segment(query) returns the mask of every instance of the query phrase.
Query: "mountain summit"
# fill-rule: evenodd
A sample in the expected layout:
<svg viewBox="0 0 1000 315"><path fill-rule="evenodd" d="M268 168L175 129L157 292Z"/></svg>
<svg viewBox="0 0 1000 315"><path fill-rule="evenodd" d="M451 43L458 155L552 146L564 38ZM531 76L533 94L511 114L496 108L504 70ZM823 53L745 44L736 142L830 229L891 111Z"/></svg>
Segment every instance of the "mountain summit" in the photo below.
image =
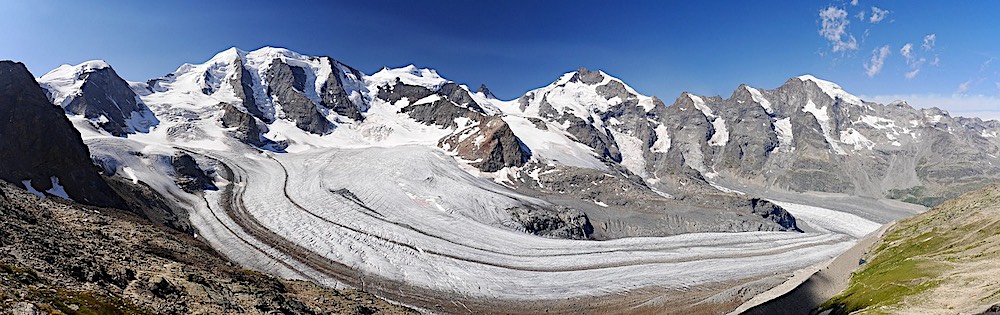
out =
<svg viewBox="0 0 1000 315"><path fill-rule="evenodd" d="M43 75L38 81L48 93L51 101L57 105L63 107L67 113L74 115L82 115L104 130L116 136L123 136L136 133L146 133L160 122L132 90L127 82L118 76L112 67L103 61L96 60L82 63L78 65L64 65Z"/></svg>

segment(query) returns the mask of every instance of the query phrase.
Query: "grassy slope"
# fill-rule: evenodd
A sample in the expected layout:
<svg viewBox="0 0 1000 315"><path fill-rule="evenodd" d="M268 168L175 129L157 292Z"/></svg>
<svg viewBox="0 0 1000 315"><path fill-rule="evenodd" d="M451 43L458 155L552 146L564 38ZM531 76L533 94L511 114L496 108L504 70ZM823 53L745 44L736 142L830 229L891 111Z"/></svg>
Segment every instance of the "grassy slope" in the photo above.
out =
<svg viewBox="0 0 1000 315"><path fill-rule="evenodd" d="M824 304L821 309L834 309L836 313L853 313L870 314L979 312L1000 301L1000 186L993 186L965 194L915 217L900 222L891 228L866 257L868 261L852 277L848 288Z"/></svg>

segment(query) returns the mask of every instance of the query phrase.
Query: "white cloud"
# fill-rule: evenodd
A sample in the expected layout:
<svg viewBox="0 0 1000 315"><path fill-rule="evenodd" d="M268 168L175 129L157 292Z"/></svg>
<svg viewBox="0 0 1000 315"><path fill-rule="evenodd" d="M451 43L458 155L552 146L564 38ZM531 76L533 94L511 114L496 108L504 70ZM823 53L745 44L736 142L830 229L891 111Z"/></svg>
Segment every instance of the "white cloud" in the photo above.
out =
<svg viewBox="0 0 1000 315"><path fill-rule="evenodd" d="M908 64L912 62L914 58L912 51L913 46L911 43L907 43L900 49L900 53L906 60Z"/></svg>
<svg viewBox="0 0 1000 315"><path fill-rule="evenodd" d="M922 46L924 50L928 50L928 51L933 49L936 43L936 34L928 34L930 35L926 35L923 39L923 44Z"/></svg>
<svg viewBox="0 0 1000 315"><path fill-rule="evenodd" d="M866 11L860 11L854 16L857 17L859 21L865 21L866 19Z"/></svg>
<svg viewBox="0 0 1000 315"><path fill-rule="evenodd" d="M821 28L818 33L832 44L832 52L844 52L858 49L857 41L854 36L847 32L847 27L850 23L847 18L848 14L845 10L832 6L819 11L819 15L821 19Z"/></svg>
<svg viewBox="0 0 1000 315"><path fill-rule="evenodd" d="M923 65L927 63L927 59L923 57L918 58L913 50L913 43L907 43L900 49L900 53L904 58L907 65L912 69L903 75L908 79L913 79L919 74L921 69Z"/></svg>
<svg viewBox="0 0 1000 315"><path fill-rule="evenodd" d="M963 82L959 85L957 90L956 91L957 94L963 94L967 92L971 86L972 82L972 80L971 80Z"/></svg>
<svg viewBox="0 0 1000 315"><path fill-rule="evenodd" d="M859 0L853 0L849 3L853 6L857 6L859 4Z"/></svg>
<svg viewBox="0 0 1000 315"><path fill-rule="evenodd" d="M891 52L889 46L885 45L883 47L873 50L871 59L863 65L866 70L866 74L870 77L873 77L879 73L880 73L884 65L885 59L889 56Z"/></svg>
<svg viewBox="0 0 1000 315"><path fill-rule="evenodd" d="M939 66L940 64L940 60L938 56L935 56L934 60L930 63L931 65L935 66Z"/></svg>
<svg viewBox="0 0 1000 315"><path fill-rule="evenodd" d="M905 100L912 106L919 108L924 108L937 107L946 110L953 116L970 117L978 117L987 120L996 119L1000 120L1000 97L996 96L978 95L948 95L926 94L912 94L908 95L891 95L861 96L862 99L879 103L886 104L896 100Z"/></svg>
<svg viewBox="0 0 1000 315"><path fill-rule="evenodd" d="M889 10L885 10L874 6L871 9L872 13L869 19L870 23L875 24L879 23L880 22L886 18L890 12Z"/></svg>

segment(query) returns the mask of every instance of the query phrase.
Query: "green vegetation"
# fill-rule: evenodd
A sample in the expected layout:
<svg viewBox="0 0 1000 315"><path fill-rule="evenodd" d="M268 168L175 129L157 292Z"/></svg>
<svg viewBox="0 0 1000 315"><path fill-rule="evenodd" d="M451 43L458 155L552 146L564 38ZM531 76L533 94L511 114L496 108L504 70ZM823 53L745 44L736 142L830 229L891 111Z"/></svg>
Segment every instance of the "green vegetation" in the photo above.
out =
<svg viewBox="0 0 1000 315"><path fill-rule="evenodd" d="M906 297L920 293L939 285L941 281L931 281L934 277L947 269L946 265L922 258L940 251L948 244L948 237L931 233L925 233L895 246L882 246L873 253L874 257L858 272L852 276L850 286L840 295L836 296L820 307L824 309L835 309L837 313L845 314L864 309L874 309L899 303ZM887 238L900 239L905 231L898 231Z"/></svg>
<svg viewBox="0 0 1000 315"><path fill-rule="evenodd" d="M884 235L874 250L868 254L868 262L852 275L849 285L845 290L822 305L821 310L833 309L833 314L846 314L858 312L865 314L893 314L893 306L902 305L908 297L912 297L937 287L950 280L944 276L962 264L974 261L993 260L998 258L1000 251L990 250L1000 232L1000 223L993 214L1000 202L1000 191L990 187L944 203L940 206L916 217L899 222ZM907 194L921 194L924 188L914 186Z"/></svg>
<svg viewBox="0 0 1000 315"><path fill-rule="evenodd" d="M19 282L26 284L31 284L36 283L40 281L40 279L36 272L30 269L20 268L18 267L0 263L0 274L8 275L12 277Z"/></svg>
<svg viewBox="0 0 1000 315"><path fill-rule="evenodd" d="M93 292L80 291L56 290L47 289L45 290L33 290L31 293L33 300L43 302L39 307L50 312L57 310L66 314L92 315L135 314L152 314L152 313L142 309L127 301L118 297L97 295Z"/></svg>
<svg viewBox="0 0 1000 315"><path fill-rule="evenodd" d="M922 205L928 207L937 206L947 199L946 197L940 196L926 196L926 188L923 186L915 186L907 189L895 189L889 191L886 197L892 199L898 200L909 203Z"/></svg>

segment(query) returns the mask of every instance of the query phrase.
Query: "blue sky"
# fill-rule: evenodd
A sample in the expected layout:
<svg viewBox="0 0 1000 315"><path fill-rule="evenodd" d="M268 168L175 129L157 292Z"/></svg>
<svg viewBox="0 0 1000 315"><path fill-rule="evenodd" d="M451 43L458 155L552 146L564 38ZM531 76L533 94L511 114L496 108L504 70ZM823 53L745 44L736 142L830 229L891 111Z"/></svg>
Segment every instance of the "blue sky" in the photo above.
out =
<svg viewBox="0 0 1000 315"><path fill-rule="evenodd" d="M848 91L871 100L887 101L903 97L918 106L939 106L957 114L1000 118L1000 59L1000 24L993 15L1000 10L1000 2L850 1L718 1L671 2L667 1L497 1L493 3L446 1L240 1L3 1L6 19L0 21L0 58L25 62L37 77L65 62L73 64L92 59L106 59L127 80L140 81L164 75L184 62L199 63L232 46L251 51L265 45L288 48L309 55L328 55L370 74L384 66L395 67L411 64L437 69L446 78L475 87L484 82L501 98L510 99L555 80L562 73L581 67L606 70L645 94L659 96L670 104L683 90L705 95L729 96L740 83L770 89L795 76L807 73L842 84Z"/></svg>

